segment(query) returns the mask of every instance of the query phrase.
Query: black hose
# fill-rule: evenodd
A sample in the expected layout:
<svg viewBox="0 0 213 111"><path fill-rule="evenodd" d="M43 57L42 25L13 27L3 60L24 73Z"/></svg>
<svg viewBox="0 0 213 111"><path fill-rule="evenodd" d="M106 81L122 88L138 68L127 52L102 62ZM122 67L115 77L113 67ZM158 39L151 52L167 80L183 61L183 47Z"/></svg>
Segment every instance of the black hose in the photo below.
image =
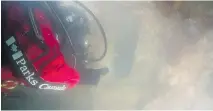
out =
<svg viewBox="0 0 213 111"><path fill-rule="evenodd" d="M100 30L102 35L103 35L104 43L104 50L103 55L102 53L100 57L95 59L87 60L87 62L97 62L101 60L106 56L107 50L107 40L105 32L102 26L97 18L92 12L92 11L85 6L85 5L78 1L73 1L85 10L90 14L97 24ZM53 12L55 16L56 15L57 18L65 31L66 35L71 39L71 37L69 35L67 30L61 20L58 16L53 7L51 7L53 5L49 4L51 5L50 7L50 8ZM73 46L72 41L73 40L68 40L70 41L72 46ZM47 4L49 3L45 2L43 3ZM76 52L73 48L74 53Z"/></svg>
<svg viewBox="0 0 213 111"><path fill-rule="evenodd" d="M98 58L97 59L93 59L87 62L97 62L101 60L106 56L107 50L107 40L105 32L101 24L97 18L92 12L92 11L85 6L85 5L78 1L73 1L76 3L87 11L93 18L98 25L98 27L99 27L101 32L103 36L104 42L104 51L102 55Z"/></svg>

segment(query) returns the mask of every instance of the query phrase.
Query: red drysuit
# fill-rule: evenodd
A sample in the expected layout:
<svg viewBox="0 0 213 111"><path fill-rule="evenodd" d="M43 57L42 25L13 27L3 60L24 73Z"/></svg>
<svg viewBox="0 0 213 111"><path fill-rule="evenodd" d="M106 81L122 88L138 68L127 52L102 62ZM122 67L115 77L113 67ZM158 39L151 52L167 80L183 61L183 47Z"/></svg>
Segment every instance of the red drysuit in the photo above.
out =
<svg viewBox="0 0 213 111"><path fill-rule="evenodd" d="M67 83L69 86L69 88L71 88L78 84L80 79L79 73L73 68L72 68L66 64L64 57L61 51L60 52L60 47L58 42L55 37L55 32L54 32L50 21L42 10L38 8L34 8L33 11L35 19L37 22L40 32L43 38L43 41L50 50L49 51L49 52L34 62L32 63L36 70L39 70L41 78L42 78L46 81L51 82ZM44 53L42 49L34 42L30 41L30 37L25 34L26 33L33 29L30 27L29 22L26 18L27 18L24 13L24 9L17 5L13 5L8 8L8 13L7 30L9 30L14 34L21 46L25 52L27 57L30 61L33 60L43 53ZM2 68L2 80L15 79L12 74L12 70L9 66L5 66ZM45 65L41 68L42 63L43 65L45 61ZM54 59L49 59L54 57L55 55ZM18 29L16 28L19 27Z"/></svg>

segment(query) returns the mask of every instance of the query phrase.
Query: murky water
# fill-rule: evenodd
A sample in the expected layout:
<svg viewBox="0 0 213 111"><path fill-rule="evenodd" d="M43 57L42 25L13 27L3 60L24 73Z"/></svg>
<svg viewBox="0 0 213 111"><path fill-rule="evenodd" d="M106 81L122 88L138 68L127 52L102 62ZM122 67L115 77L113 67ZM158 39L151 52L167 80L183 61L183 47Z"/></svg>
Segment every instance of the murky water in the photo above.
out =
<svg viewBox="0 0 213 111"><path fill-rule="evenodd" d="M96 7L100 14L100 18L104 26L109 37L109 44L113 46L108 58L111 62L110 68L112 69L111 73L102 78L94 94L94 109L213 109L212 105L213 101L210 90L211 89L212 73L212 47L213 27L209 24L213 24L212 2L177 2L173 3L163 2L98 2Z"/></svg>

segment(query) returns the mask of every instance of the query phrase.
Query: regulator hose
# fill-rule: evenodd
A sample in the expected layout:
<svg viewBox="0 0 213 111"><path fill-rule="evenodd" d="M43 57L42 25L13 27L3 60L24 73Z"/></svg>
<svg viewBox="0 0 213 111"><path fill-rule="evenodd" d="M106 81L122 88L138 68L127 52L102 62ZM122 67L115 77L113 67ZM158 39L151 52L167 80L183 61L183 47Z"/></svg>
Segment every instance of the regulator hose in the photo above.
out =
<svg viewBox="0 0 213 111"><path fill-rule="evenodd" d="M93 18L97 24L100 30L104 40L104 51L99 58L93 59L87 62L96 62L100 61L106 56L107 50L107 40L106 35L104 29L101 24L100 22L91 10L86 7L85 5L78 1L73 1L80 6L88 12Z"/></svg>
<svg viewBox="0 0 213 111"><path fill-rule="evenodd" d="M100 22L90 9L88 9L85 5L78 1L72 1L75 3L85 10L85 11L89 13L89 15L91 15L93 19L94 19L98 26L98 27L100 30L104 40L104 50L100 57L93 59L89 60L85 60L87 63L92 62L96 62L100 61L106 56L107 50L107 40L106 35L104 29L101 24ZM61 21L61 20L58 16L56 12L55 13L54 8L51 7L51 9L59 20L68 37L70 37L68 34L68 32L64 25ZM48 4L47 1L46 3Z"/></svg>

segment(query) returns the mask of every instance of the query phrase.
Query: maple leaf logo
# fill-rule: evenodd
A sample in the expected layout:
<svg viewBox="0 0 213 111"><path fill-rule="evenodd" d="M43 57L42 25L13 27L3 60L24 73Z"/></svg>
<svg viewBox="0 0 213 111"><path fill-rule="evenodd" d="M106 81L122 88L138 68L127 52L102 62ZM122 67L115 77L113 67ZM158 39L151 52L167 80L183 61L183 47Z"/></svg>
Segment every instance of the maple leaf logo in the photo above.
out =
<svg viewBox="0 0 213 111"><path fill-rule="evenodd" d="M17 46L14 44L12 44L11 49L13 52L17 52Z"/></svg>

